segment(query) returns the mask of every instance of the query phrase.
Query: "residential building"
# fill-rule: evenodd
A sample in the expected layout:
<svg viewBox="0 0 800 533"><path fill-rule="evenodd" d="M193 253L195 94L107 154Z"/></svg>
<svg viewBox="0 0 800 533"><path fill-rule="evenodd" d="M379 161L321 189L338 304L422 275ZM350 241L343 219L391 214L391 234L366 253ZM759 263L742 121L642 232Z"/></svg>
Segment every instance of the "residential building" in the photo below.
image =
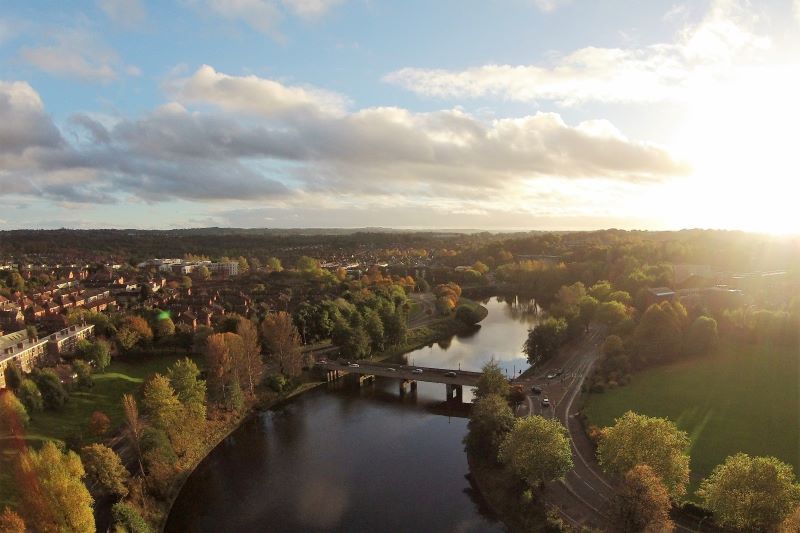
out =
<svg viewBox="0 0 800 533"><path fill-rule="evenodd" d="M13 364L17 365L25 372L30 372L36 364L40 363L45 356L47 352L48 339L30 338L26 330L22 330L0 337L0 389L5 388L5 371L8 366Z"/></svg>

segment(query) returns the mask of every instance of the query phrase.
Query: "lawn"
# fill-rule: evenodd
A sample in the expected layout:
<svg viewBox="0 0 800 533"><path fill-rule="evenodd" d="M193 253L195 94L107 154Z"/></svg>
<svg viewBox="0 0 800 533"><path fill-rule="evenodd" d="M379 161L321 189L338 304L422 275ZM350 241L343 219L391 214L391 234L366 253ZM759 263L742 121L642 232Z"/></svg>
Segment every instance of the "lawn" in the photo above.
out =
<svg viewBox="0 0 800 533"><path fill-rule="evenodd" d="M67 404L59 411L45 411L32 414L26 437L29 444L35 446L42 441L48 439L63 441L72 435L80 434L87 443L94 440L87 429L89 417L93 411L100 410L107 414L112 422L112 431L122 423L123 417L121 399L123 394L136 392L147 377L156 372L163 372L180 356L170 355L144 356L134 360L115 360L103 373L94 375L94 387L87 391L73 391ZM8 461L0 460L0 507L9 502L11 477Z"/></svg>
<svg viewBox="0 0 800 533"><path fill-rule="evenodd" d="M630 384L608 392L589 395L584 411L592 423L602 426L612 425L615 418L629 410L649 415L669 418L690 435L692 480L690 494L696 489L698 481L729 455L741 451L756 455L772 455L794 466L795 471L800 475L800 370L798 349L760 345L736 345L724 342L712 353L676 364L648 370L635 375Z"/></svg>

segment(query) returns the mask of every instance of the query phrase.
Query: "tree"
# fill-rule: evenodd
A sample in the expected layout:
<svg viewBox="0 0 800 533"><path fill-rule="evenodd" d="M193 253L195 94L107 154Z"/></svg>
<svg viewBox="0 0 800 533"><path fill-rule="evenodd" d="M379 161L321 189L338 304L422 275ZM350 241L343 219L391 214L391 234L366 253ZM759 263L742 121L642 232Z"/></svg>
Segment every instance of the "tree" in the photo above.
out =
<svg viewBox="0 0 800 533"><path fill-rule="evenodd" d="M366 309L364 315L364 328L370 339L371 350L375 353L384 349L385 328L378 312L372 309Z"/></svg>
<svg viewBox="0 0 800 533"><path fill-rule="evenodd" d="M230 393L227 398L226 407L230 410L239 413L244 409L245 403L245 399L238 378L234 378L231 384Z"/></svg>
<svg viewBox="0 0 800 533"><path fill-rule="evenodd" d="M77 386L81 389L90 389L94 384L91 372L91 368L88 363L79 359L75 359L72 364L73 369L77 375Z"/></svg>
<svg viewBox="0 0 800 533"><path fill-rule="evenodd" d="M594 284L588 291L589 295L590 295L600 302L606 301L609 297L613 290L613 288L610 282L606 280L602 280Z"/></svg>
<svg viewBox="0 0 800 533"><path fill-rule="evenodd" d="M125 417L125 435L132 449L136 455L140 471L141 477L145 476L142 453L141 442L144 426L139 417L138 407L135 398L129 394L124 394L122 398L123 409Z"/></svg>
<svg viewBox="0 0 800 533"><path fill-rule="evenodd" d="M191 277L187 276L182 276L181 281L181 287L185 289L190 289L192 286L193 282Z"/></svg>
<svg viewBox="0 0 800 533"><path fill-rule="evenodd" d="M46 441L38 452L29 448L20 458L20 476L30 481L25 490L21 490L19 495L27 526L34 531L66 531L84 532L96 530L92 508L93 499L82 481L85 473L80 457L71 450L63 454L52 441Z"/></svg>
<svg viewBox="0 0 800 533"><path fill-rule="evenodd" d="M464 439L465 449L473 458L482 459L490 458L491 462L495 462L500 444L508 432L514 426L514 416L505 398L493 393L483 397L474 404L470 414L468 425L468 432Z"/></svg>
<svg viewBox="0 0 800 533"><path fill-rule="evenodd" d="M209 336L206 342L206 365L208 369L208 383L213 398L220 401L226 401L230 384L235 373L233 371L234 352L241 346L242 342L238 335L231 333L217 333Z"/></svg>
<svg viewBox="0 0 800 533"><path fill-rule="evenodd" d="M455 318L467 326L472 326L481 321L483 317L474 306L461 304L455 309Z"/></svg>
<svg viewBox="0 0 800 533"><path fill-rule="evenodd" d="M262 357L257 328L253 322L247 319L242 317L238 322L236 330L237 334L241 337L243 345L243 350L241 364L236 366L240 368L239 377L240 381L245 382L248 392L252 397L255 393L255 386L261 381L264 370L264 365Z"/></svg>
<svg viewBox="0 0 800 533"><path fill-rule="evenodd" d="M32 379L25 378L19 387L17 393L19 399L25 406L28 412L32 413L43 409L44 403L42 395L36 383Z"/></svg>
<svg viewBox="0 0 800 533"><path fill-rule="evenodd" d="M16 392L20 386L24 378L21 368L16 364L11 363L7 366L4 371L6 385L8 389Z"/></svg>
<svg viewBox="0 0 800 533"><path fill-rule="evenodd" d="M795 533L800 532L800 506L798 506L781 524L778 529L778 533Z"/></svg>
<svg viewBox="0 0 800 533"><path fill-rule="evenodd" d="M244 256L239 256L236 262L238 263L238 270L239 274L244 274L250 271L250 265L247 259L248 258L242 257Z"/></svg>
<svg viewBox="0 0 800 533"><path fill-rule="evenodd" d="M359 325L349 329L346 337L341 347L343 355L356 359L362 359L368 357L370 353L370 337L365 330L363 326Z"/></svg>
<svg viewBox="0 0 800 533"><path fill-rule="evenodd" d="M157 338L162 339L169 337L175 334L175 324L169 316L160 316L156 322L155 334Z"/></svg>
<svg viewBox="0 0 800 533"><path fill-rule="evenodd" d="M89 425L89 429L92 434L97 437L101 437L107 434L111 426L111 422L108 416L101 411L94 411L90 416Z"/></svg>
<svg viewBox="0 0 800 533"><path fill-rule="evenodd" d="M111 496L119 498L125 497L128 493L126 482L129 476L127 469L123 465L121 459L112 449L102 444L91 444L81 449L81 457L86 474L86 484L96 497Z"/></svg>
<svg viewBox="0 0 800 533"><path fill-rule="evenodd" d="M717 521L724 525L751 531L772 531L791 513L800 500L800 487L796 482L794 473L791 466L773 457L756 457L741 453L727 457L724 463L715 467L710 476L701 482L698 494L705 506L713 512Z"/></svg>
<svg viewBox="0 0 800 533"><path fill-rule="evenodd" d="M318 260L307 256L301 256L297 261L295 265L297 271L302 273L313 274L318 274L321 270L320 265Z"/></svg>
<svg viewBox="0 0 800 533"><path fill-rule="evenodd" d="M153 332L146 320L142 317L137 315L130 315L125 318L121 327L117 333L117 341L124 350L129 350L138 344L148 343L152 341L153 337Z"/></svg>
<svg viewBox="0 0 800 533"><path fill-rule="evenodd" d="M384 330L387 343L391 346L398 346L406 343L407 339L407 318L404 312L398 307L394 312L386 313L383 317Z"/></svg>
<svg viewBox="0 0 800 533"><path fill-rule="evenodd" d="M599 462L605 471L613 475L621 476L639 464L646 464L661 478L672 497L678 497L684 494L689 478L689 457L687 452L690 442L687 433L680 430L668 419L651 417L628 411L615 421L615 425L604 429L597 449Z"/></svg>
<svg viewBox="0 0 800 533"><path fill-rule="evenodd" d="M300 374L302 358L300 350L300 337L297 329L292 322L291 315L283 311L267 315L262 324L262 334L268 353L279 366L281 373L292 376Z"/></svg>
<svg viewBox="0 0 800 533"><path fill-rule="evenodd" d="M206 381L199 379L200 372L195 362L188 358L184 359L177 361L170 367L167 374L171 384L177 395L179 401L190 410L198 414L201 419L205 420Z"/></svg>
<svg viewBox="0 0 800 533"><path fill-rule="evenodd" d="M181 405L175 392L168 378L160 374L156 373L145 383L142 400L142 404L150 419L154 426L161 429L166 430L179 423L178 417Z"/></svg>
<svg viewBox="0 0 800 533"><path fill-rule="evenodd" d="M281 272L283 269L280 259L273 257L269 257L266 261L265 265L269 272Z"/></svg>
<svg viewBox="0 0 800 533"><path fill-rule="evenodd" d="M482 275L486 274L489 270L489 267L484 263L478 260L472 265L472 269L478 272Z"/></svg>
<svg viewBox="0 0 800 533"><path fill-rule="evenodd" d="M639 359L644 363L668 361L675 358L680 353L682 346L683 332L687 316L685 308L679 303L665 301L658 304L653 304L645 311L634 332L634 340Z"/></svg>
<svg viewBox="0 0 800 533"><path fill-rule="evenodd" d="M527 354L528 360L532 366L539 362L548 360L557 354L560 347L566 341L567 327L567 322L562 318L557 318L549 317L529 331L528 337L523 347L523 351Z"/></svg>
<svg viewBox="0 0 800 533"><path fill-rule="evenodd" d="M90 360L94 362L98 371L101 372L107 368L111 361L110 348L110 344L106 341L102 339L97 339L92 344L88 351L87 356Z"/></svg>
<svg viewBox="0 0 800 533"><path fill-rule="evenodd" d="M25 407L11 390L0 390L0 435L5 435L22 436L24 428L29 424L29 417Z"/></svg>
<svg viewBox="0 0 800 533"><path fill-rule="evenodd" d="M573 466L571 446L567 430L557 419L549 419L536 415L516 420L514 426L506 436L500 446L498 456L501 463L505 464L516 477L524 481L533 489L542 482L562 478Z"/></svg>
<svg viewBox="0 0 800 533"><path fill-rule="evenodd" d="M509 403L514 406L515 409L519 407L526 400L527 396L525 390L522 385L515 385L510 388L508 399Z"/></svg>
<svg viewBox="0 0 800 533"><path fill-rule="evenodd" d="M200 266L200 267L195 270L197 271L195 271L201 280L206 281L211 278L211 273L209 269L205 266Z"/></svg>
<svg viewBox="0 0 800 533"><path fill-rule="evenodd" d="M17 272L15 271L11 273L9 287L16 291L25 291L25 282L23 277Z"/></svg>
<svg viewBox="0 0 800 533"><path fill-rule="evenodd" d="M14 511L7 507L6 506L1 514L0 512L0 532L7 533L26 533L26 528L24 520Z"/></svg>
<svg viewBox="0 0 800 533"><path fill-rule="evenodd" d="M151 533L152 531L149 525L134 506L125 502L118 502L112 506L112 516L113 524L118 527L114 531L123 531L127 533Z"/></svg>
<svg viewBox="0 0 800 533"><path fill-rule="evenodd" d="M606 325L612 327L616 326L622 322L628 315L628 310L626 306L618 301L612 301L603 302L598 305L595 316L597 320Z"/></svg>
<svg viewBox="0 0 800 533"><path fill-rule="evenodd" d="M69 397L67 392L64 388L57 374L51 369L47 368L36 374L34 374L36 383L42 395L44 405L47 409L56 410L61 408L65 404Z"/></svg>
<svg viewBox="0 0 800 533"><path fill-rule="evenodd" d="M694 354L704 353L716 345L718 338L717 322L714 318L706 316L698 316L690 326L687 336L686 349L687 353Z"/></svg>
<svg viewBox="0 0 800 533"><path fill-rule="evenodd" d="M626 473L611 504L611 511L612 519L618 531L625 533L636 533L643 532L658 533L672 531L673 525L669 516L671 505L669 494L661 479L648 465L637 465Z"/></svg>
<svg viewBox="0 0 800 533"><path fill-rule="evenodd" d="M478 380L474 395L477 401L490 394L496 394L503 398L508 396L510 388L509 382L496 362L491 361L482 367L482 373Z"/></svg>

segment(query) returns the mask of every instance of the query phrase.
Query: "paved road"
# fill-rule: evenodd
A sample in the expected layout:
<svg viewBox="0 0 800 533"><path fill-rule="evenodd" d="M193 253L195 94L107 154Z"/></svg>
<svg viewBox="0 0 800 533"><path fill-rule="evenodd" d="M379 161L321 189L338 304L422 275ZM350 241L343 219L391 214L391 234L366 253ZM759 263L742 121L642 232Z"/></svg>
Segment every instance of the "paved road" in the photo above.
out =
<svg viewBox="0 0 800 533"><path fill-rule="evenodd" d="M548 498L558 505L565 517L576 526L588 526L611 531L607 516L607 508L614 493L614 489L596 462L594 448L577 417L578 411L575 400L580 393L582 385L599 356L599 349L604 337L604 331L597 327L589 331L581 342L562 351L556 359L537 371L527 373L519 382L525 385L527 392L527 415L535 414L558 419L568 428L571 442L574 467L562 480L547 484ZM694 522L689 518L673 513L676 531L685 532L699 531ZM547 380L547 375L556 369L562 370L561 376ZM535 384L543 390L541 395L533 395L530 389ZM551 407L543 407L541 399L547 397L550 401Z"/></svg>
<svg viewBox="0 0 800 533"><path fill-rule="evenodd" d="M353 367L335 362L318 362L317 365L322 368L350 373L369 375L400 379L475 387L482 372L463 371L456 369L448 369L376 362L367 360L359 360L355 362L359 367ZM452 372L456 375L445 375ZM413 372L417 369L423 372Z"/></svg>

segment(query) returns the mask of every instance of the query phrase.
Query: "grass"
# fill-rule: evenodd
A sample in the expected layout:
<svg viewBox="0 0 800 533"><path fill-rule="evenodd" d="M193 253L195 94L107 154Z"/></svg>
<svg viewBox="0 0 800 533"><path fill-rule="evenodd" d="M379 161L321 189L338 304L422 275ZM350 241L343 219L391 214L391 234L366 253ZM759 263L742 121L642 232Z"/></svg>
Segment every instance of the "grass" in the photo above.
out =
<svg viewBox="0 0 800 533"><path fill-rule="evenodd" d="M88 391L75 390L71 393L69 402L60 411L45 411L32 414L30 424L27 429L26 440L29 445L37 446L45 440L64 441L74 435L81 435L85 443L98 440L88 432L88 423L91 413L96 410L103 411L111 419L112 431L122 423L123 417L121 398L123 394L136 392L147 377L156 372L164 372L172 363L181 357L174 355L160 355L154 356L142 355L133 360L115 360L104 372L93 376L94 386ZM12 503L13 483L9 458L15 453L7 451L0 460L0 507Z"/></svg>
<svg viewBox="0 0 800 533"><path fill-rule="evenodd" d="M647 370L634 376L630 384L605 393L589 395L584 411L590 422L599 426L612 425L616 417L629 410L649 415L669 418L690 435L692 478L688 493L692 495L700 480L727 457L740 451L753 455L772 455L790 464L800 474L800 430L798 425L800 410L799 364L800 354L796 348L761 345L737 345L724 341L711 353L676 364Z"/></svg>

